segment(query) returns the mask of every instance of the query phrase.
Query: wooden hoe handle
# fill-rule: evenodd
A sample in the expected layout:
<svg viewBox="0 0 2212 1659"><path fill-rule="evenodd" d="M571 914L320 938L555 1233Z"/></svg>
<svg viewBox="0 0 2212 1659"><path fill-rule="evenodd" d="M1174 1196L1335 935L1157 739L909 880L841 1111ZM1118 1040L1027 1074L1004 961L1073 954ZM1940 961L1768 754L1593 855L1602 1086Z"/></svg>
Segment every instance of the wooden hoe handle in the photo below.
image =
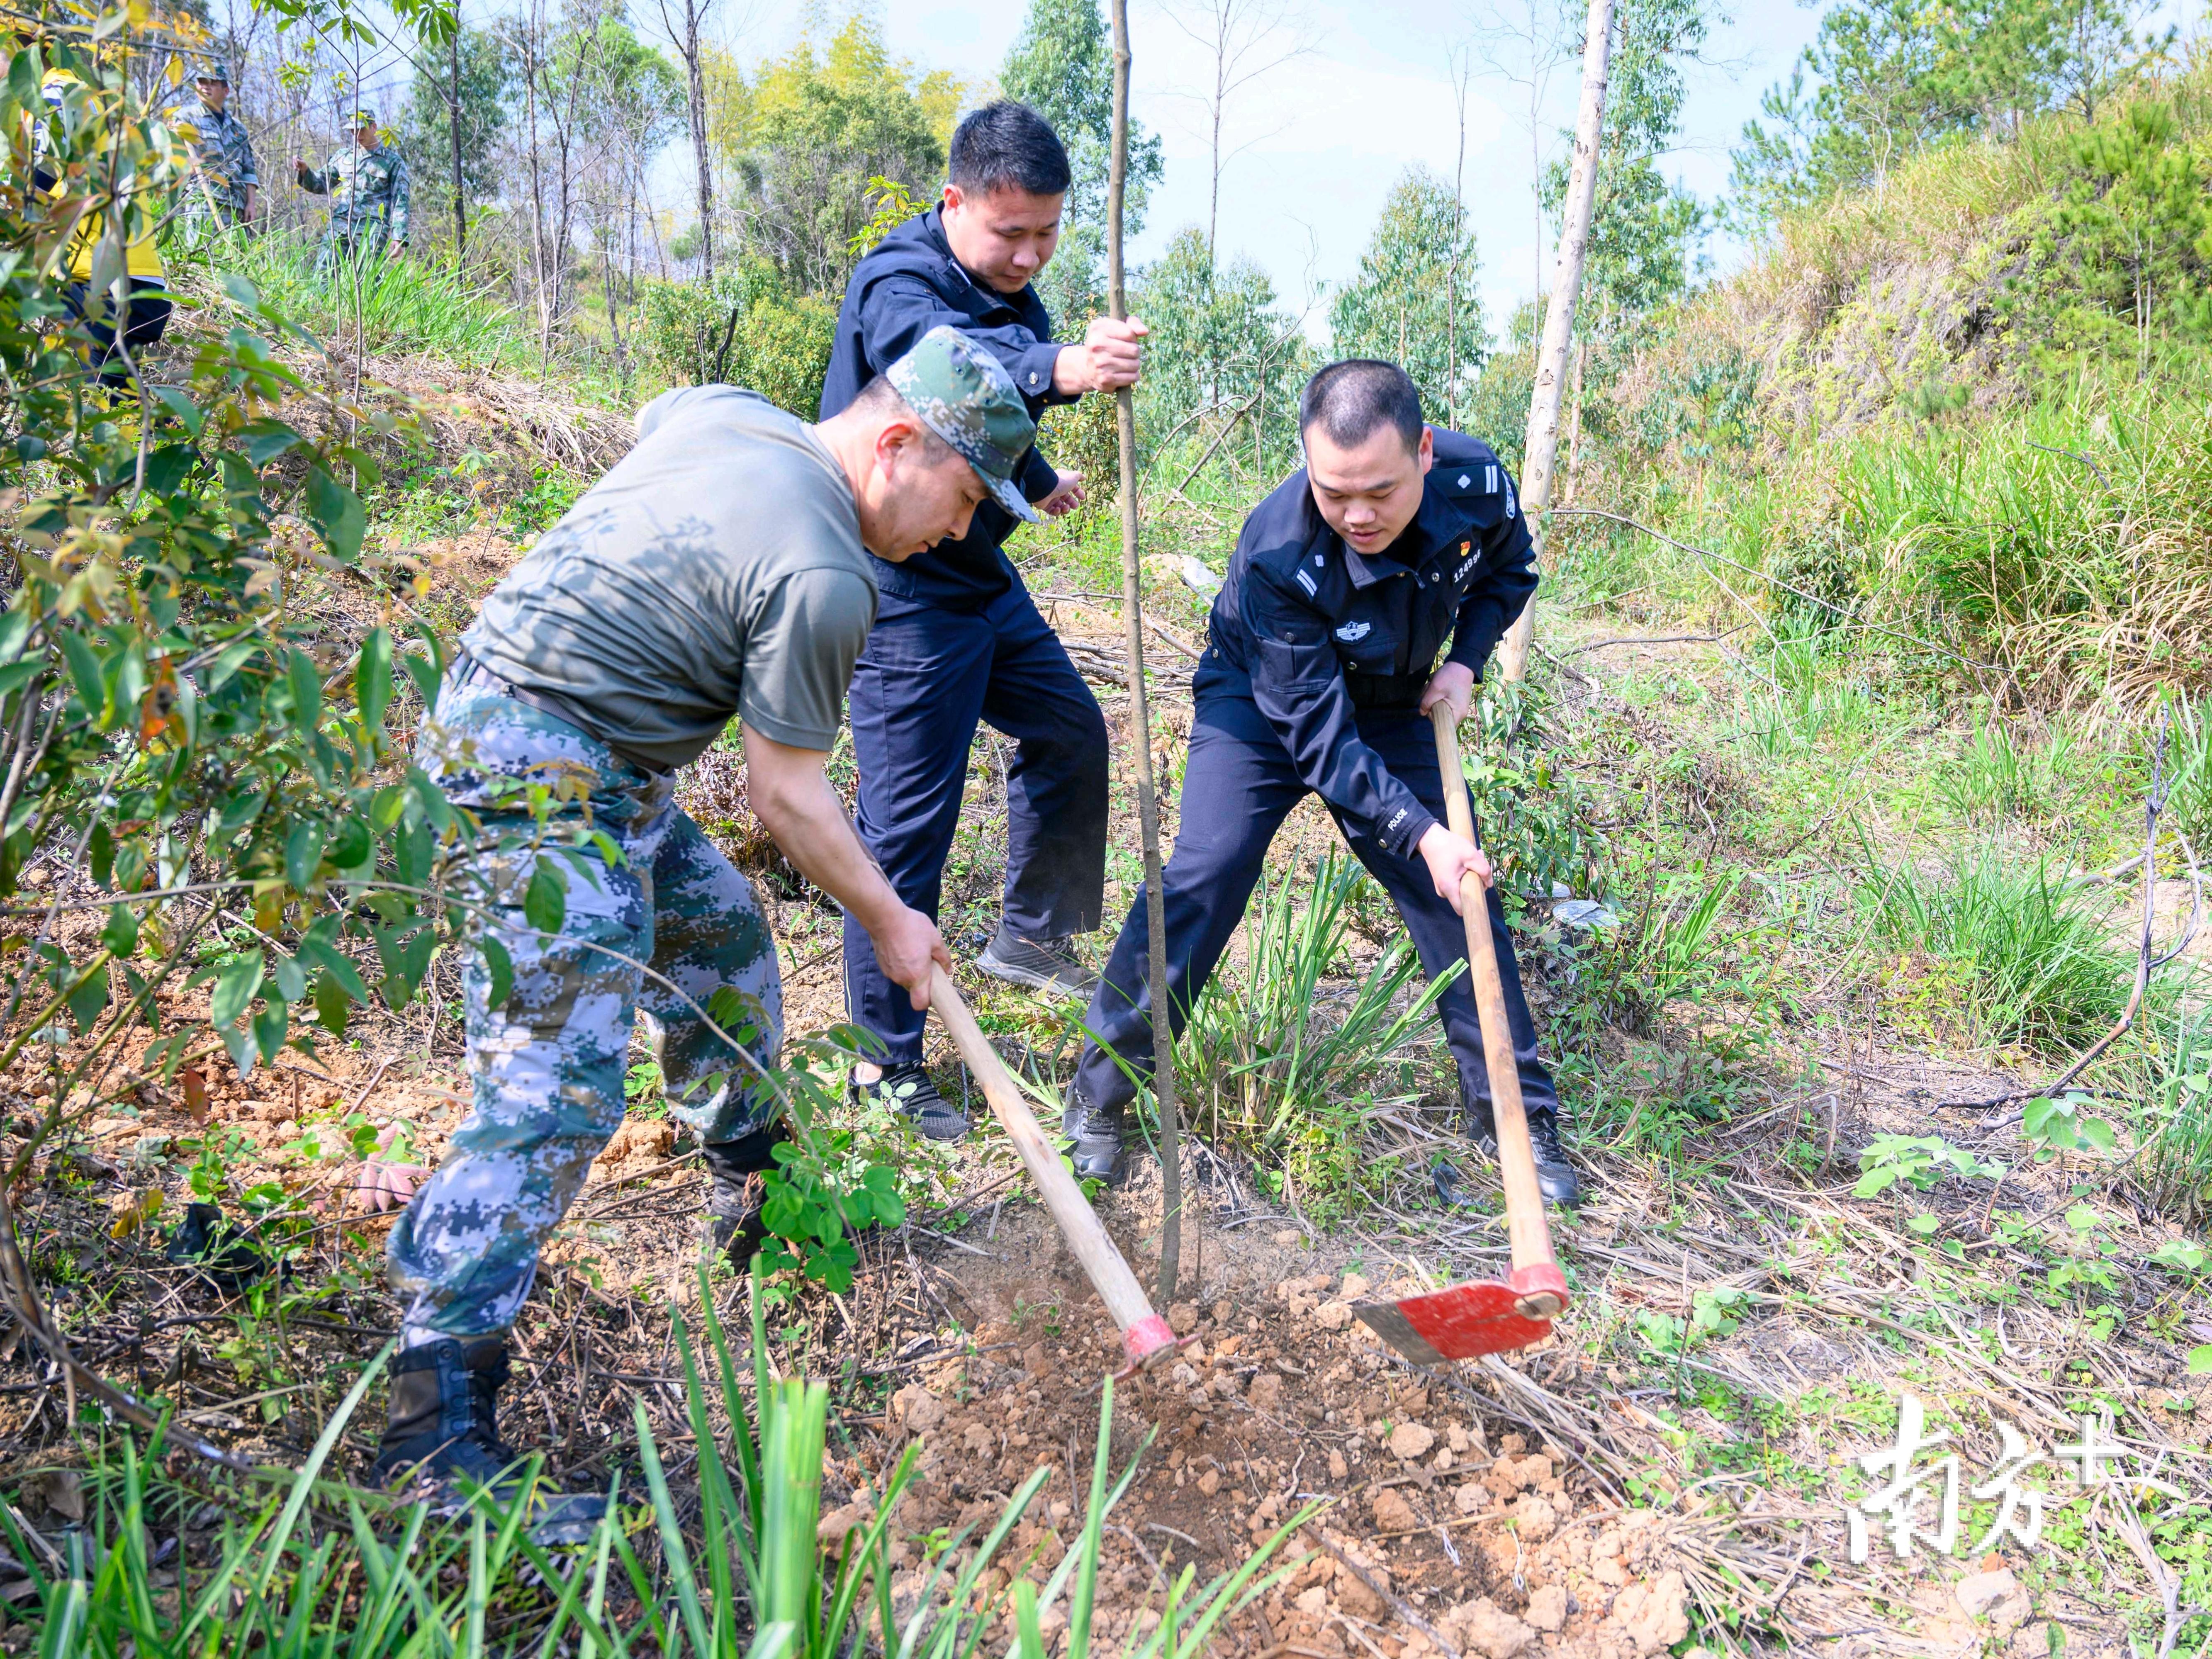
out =
<svg viewBox="0 0 2212 1659"><path fill-rule="evenodd" d="M1133 1365L1143 1364L1178 1346L1167 1322L1155 1312L1134 1275L1039 1125L1021 1088L988 1041L943 968L933 968L929 1000L970 1072L975 1075L996 1117L1015 1147L1052 1217L1119 1328L1125 1350Z"/></svg>
<svg viewBox="0 0 2212 1659"><path fill-rule="evenodd" d="M1551 1244L1534 1163L1483 883L1470 872L1462 878L1462 902L1473 990L1481 1027L1507 1215L1514 1289L1521 1294L1520 1311L1529 1317L1551 1317L1565 1310L1569 1297ZM1473 842L1477 837L1449 702L1440 699L1431 709L1450 830Z"/></svg>

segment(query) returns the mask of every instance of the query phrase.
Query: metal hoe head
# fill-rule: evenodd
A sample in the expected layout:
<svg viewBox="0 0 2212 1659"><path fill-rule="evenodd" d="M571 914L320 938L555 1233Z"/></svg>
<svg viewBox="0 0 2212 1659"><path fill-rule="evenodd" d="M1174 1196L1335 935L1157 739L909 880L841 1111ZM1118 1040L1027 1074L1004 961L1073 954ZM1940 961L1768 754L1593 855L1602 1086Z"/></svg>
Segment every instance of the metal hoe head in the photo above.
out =
<svg viewBox="0 0 2212 1659"><path fill-rule="evenodd" d="M1409 1362L1427 1365L1530 1346L1550 1334L1552 1315L1565 1310L1566 1298L1564 1280L1554 1266L1547 1275L1540 1267L1524 1275L1535 1282L1521 1286L1499 1281L1476 1281L1395 1301L1374 1301L1355 1304L1352 1311Z"/></svg>

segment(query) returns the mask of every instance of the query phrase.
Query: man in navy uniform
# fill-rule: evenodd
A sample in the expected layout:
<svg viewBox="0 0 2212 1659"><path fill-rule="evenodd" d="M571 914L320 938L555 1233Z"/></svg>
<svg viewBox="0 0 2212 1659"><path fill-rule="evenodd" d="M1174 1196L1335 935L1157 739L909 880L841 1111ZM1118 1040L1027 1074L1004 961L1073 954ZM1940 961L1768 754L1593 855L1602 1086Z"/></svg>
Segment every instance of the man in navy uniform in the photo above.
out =
<svg viewBox="0 0 2212 1659"><path fill-rule="evenodd" d="M1081 996L1096 982L1072 951L1071 938L1100 925L1109 804L1108 741L1102 712L1001 548L1017 518L992 501L980 507L968 532L901 564L877 562L879 612L851 684L850 715L860 785L856 825L902 901L935 919L978 720L1016 740L1007 767L1007 853L1000 923L977 966L1009 982ZM1080 345L1052 343L1052 322L1030 283L1055 251L1071 168L1051 125L1024 105L1000 100L969 114L954 132L942 203L895 229L860 262L848 285L818 410L834 416L933 326L952 325L1002 362L1035 417L1046 407L1136 382L1142 324L1096 318ZM883 1064L855 1066L855 1088L877 1089L927 1135L952 1139L965 1133L966 1119L940 1096L923 1066L924 1017L880 969L867 933L848 919L843 940L849 1017L883 1042ZM1016 477L1025 497L1048 516L1066 513L1083 499L1080 475L1056 469L1032 447Z"/></svg>
<svg viewBox="0 0 2212 1659"><path fill-rule="evenodd" d="M1195 707L1174 853L1164 872L1169 999L1179 1031L1245 909L1274 831L1309 790L1322 797L1352 849L1390 896L1431 977L1466 960L1459 892L1466 872L1492 878L1484 854L1449 827L1429 709L1441 700L1463 717L1481 665L1536 587L1531 540L1508 471L1482 441L1424 425L1417 388L1396 364L1356 359L1324 367L1304 392L1299 420L1307 462L1249 514L1210 617L1208 647L1193 678ZM1064 1121L1079 1175L1114 1180L1122 1170L1124 1109L1152 1064L1146 906L1140 892L1095 993ZM1557 1089L1540 1059L1503 910L1493 888L1487 902L1540 1186L1551 1203L1574 1203L1578 1184L1559 1140ZM1469 1139L1494 1153L1490 1096L1477 1010L1463 973L1437 1004L1459 1072Z"/></svg>

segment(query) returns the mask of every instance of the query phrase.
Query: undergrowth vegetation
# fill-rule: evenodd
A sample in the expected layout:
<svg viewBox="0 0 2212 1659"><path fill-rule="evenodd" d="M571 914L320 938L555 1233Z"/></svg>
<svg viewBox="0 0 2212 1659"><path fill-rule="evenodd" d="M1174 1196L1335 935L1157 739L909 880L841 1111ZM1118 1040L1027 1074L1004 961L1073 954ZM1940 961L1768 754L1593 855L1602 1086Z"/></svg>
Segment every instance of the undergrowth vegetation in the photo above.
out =
<svg viewBox="0 0 2212 1659"><path fill-rule="evenodd" d="M276 230L251 237L229 233L211 244L180 248L180 279L212 283L217 273L249 283L275 315L315 319L332 345L380 355L422 354L445 360L464 375L471 368L520 373L543 367L542 356L518 313L456 267L374 255L352 259L320 260L316 240Z"/></svg>
<svg viewBox="0 0 2212 1659"><path fill-rule="evenodd" d="M35 1549L12 1515L0 1515L0 1534L27 1565L43 1659L82 1655L168 1659L217 1652L304 1659L572 1653L604 1659L830 1659L867 1647L890 1659L963 1659L997 1631L1023 1659L1042 1659L1048 1628L1069 1659L1107 1651L1091 1637L1103 1532L1138 1467L1111 1468L1114 1382L1104 1382L1091 1480L1076 1539L1048 1570L1008 1542L1051 1472L1040 1468L994 1510L939 1541L912 1589L893 1600L892 1518L915 1468L914 1447L890 1474L868 1518L820 1547L828 1389L819 1381L775 1375L756 1279L750 1355L733 1352L709 1295L701 1304L706 1352L697 1355L680 1317L676 1325L690 1427L699 1448L727 1447L729 1458L702 1456L696 1515L680 1506L641 1403L635 1414L642 1491L611 1481L605 1515L578 1547L550 1551L532 1540L526 1502L478 1494L453 1516L326 1485L321 1478L336 1444L383 1366L383 1356L365 1367L296 1474L210 1506L206 1490L167 1474L162 1428L143 1443L119 1434L65 1555ZM1164 1588L1158 1618L1124 1643L1121 1659L1180 1659L1206 1651L1216 1629L1285 1576L1269 1562L1316 1507L1292 1514L1239 1565L1201 1583L1188 1565ZM150 1542L156 1525L170 1538L157 1571ZM180 1551L176 1540L210 1534Z"/></svg>

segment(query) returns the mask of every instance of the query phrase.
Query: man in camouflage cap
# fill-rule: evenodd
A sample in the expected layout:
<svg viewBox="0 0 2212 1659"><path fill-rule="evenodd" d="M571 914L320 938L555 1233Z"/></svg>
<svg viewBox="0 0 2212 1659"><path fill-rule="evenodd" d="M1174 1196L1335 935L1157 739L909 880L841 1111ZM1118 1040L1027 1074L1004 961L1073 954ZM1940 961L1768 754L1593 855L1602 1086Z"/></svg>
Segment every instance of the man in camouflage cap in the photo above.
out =
<svg viewBox="0 0 2212 1659"><path fill-rule="evenodd" d="M318 260L318 269L325 269L338 258L383 253L388 246L405 247L408 242L410 195L408 167L398 150L382 143L374 110L360 106L348 117L353 140L333 153L324 170L317 173L295 158L295 179L308 192L331 197L331 221Z"/></svg>
<svg viewBox="0 0 2212 1659"><path fill-rule="evenodd" d="M742 1260L761 1239L759 1176L786 1133L769 1076L781 1040L781 985L775 945L749 883L674 802L674 769L696 759L738 718L750 805L787 859L864 927L886 969L921 1010L933 966L951 964L934 923L900 900L861 844L823 769L878 599L871 555L896 563L963 531L985 500L1029 513L1012 479L1035 428L1005 368L959 332L937 328L840 415L810 426L749 391L713 385L665 392L640 414L638 445L573 507L488 597L422 731L416 758L445 792L505 838L459 867L487 908L470 925L503 949L513 986L497 1006L483 948L473 943L463 972L473 1110L390 1236L392 1279L407 1304L379 1473L489 1480L514 1460L495 1433L496 1392L506 1374L506 1334L530 1292L539 1252L623 1117L630 1028L641 1011L657 1046L672 1116L702 1143L716 1243ZM587 823L600 838L543 855L566 882L565 913L550 933L527 922L522 900L538 863L520 791L548 784L583 794L556 806L553 837L565 843Z"/></svg>
<svg viewBox="0 0 2212 1659"><path fill-rule="evenodd" d="M218 59L210 61L197 76L198 101L180 110L174 125L188 137L194 168L184 185L186 223L198 232L228 228L252 220L258 189L258 168L252 146L241 119L226 106L231 88L227 67Z"/></svg>

